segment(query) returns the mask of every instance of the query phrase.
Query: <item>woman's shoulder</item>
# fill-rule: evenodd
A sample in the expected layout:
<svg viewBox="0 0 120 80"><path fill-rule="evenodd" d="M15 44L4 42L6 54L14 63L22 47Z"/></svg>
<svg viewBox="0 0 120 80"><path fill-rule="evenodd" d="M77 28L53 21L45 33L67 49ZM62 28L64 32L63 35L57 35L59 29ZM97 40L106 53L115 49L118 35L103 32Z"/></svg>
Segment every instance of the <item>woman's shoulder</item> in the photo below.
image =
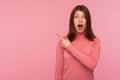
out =
<svg viewBox="0 0 120 80"><path fill-rule="evenodd" d="M93 41L95 43L100 43L101 42L99 37L96 36Z"/></svg>

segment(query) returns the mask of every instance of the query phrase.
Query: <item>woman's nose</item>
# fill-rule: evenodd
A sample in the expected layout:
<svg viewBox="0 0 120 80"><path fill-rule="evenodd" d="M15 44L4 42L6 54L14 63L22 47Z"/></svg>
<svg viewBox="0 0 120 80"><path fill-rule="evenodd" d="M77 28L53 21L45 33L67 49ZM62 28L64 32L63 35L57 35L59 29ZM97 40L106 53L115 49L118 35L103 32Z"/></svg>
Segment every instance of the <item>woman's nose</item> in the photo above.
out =
<svg viewBox="0 0 120 80"><path fill-rule="evenodd" d="M82 22L82 18L79 18L79 22Z"/></svg>

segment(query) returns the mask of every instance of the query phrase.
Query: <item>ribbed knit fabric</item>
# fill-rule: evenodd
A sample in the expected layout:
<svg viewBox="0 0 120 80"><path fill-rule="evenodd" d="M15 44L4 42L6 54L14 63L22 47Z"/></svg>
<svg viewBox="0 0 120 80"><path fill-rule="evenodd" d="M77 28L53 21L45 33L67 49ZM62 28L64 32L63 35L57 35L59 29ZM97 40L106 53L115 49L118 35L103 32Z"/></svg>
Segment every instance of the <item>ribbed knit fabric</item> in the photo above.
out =
<svg viewBox="0 0 120 80"><path fill-rule="evenodd" d="M56 53L56 65L55 76L55 80L94 80L94 75L93 73L94 69L96 66L99 59L100 53L100 40L96 37L93 42L89 40L83 35L85 34L77 34L77 35L74 41L72 41L70 45L66 48L64 48L62 47L60 42L58 43Z"/></svg>

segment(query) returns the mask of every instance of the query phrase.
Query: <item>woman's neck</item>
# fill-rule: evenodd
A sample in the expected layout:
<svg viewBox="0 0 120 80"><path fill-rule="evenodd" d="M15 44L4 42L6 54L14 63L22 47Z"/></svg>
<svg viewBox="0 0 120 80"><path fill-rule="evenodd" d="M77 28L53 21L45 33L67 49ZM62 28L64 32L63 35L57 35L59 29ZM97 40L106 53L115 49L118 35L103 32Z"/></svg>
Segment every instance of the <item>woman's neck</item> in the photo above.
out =
<svg viewBox="0 0 120 80"><path fill-rule="evenodd" d="M85 38L85 33L84 32L82 33L76 33L76 38Z"/></svg>

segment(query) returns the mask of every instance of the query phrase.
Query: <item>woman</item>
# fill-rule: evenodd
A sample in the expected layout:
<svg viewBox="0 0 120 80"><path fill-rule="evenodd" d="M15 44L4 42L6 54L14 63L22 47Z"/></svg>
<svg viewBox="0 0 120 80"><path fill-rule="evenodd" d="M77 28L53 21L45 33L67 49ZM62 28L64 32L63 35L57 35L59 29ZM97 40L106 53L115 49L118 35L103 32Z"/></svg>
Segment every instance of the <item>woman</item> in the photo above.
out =
<svg viewBox="0 0 120 80"><path fill-rule="evenodd" d="M91 18L90 13L87 7L83 5L77 5L72 11L70 17L69 28L69 32L67 36L66 37L62 37L62 36L58 34L57 36L61 39L60 40L57 46L56 57L56 65L55 80L94 80L94 77L93 72L97 64L99 58L100 52L100 42L99 38L96 37L93 32L91 28Z"/></svg>

